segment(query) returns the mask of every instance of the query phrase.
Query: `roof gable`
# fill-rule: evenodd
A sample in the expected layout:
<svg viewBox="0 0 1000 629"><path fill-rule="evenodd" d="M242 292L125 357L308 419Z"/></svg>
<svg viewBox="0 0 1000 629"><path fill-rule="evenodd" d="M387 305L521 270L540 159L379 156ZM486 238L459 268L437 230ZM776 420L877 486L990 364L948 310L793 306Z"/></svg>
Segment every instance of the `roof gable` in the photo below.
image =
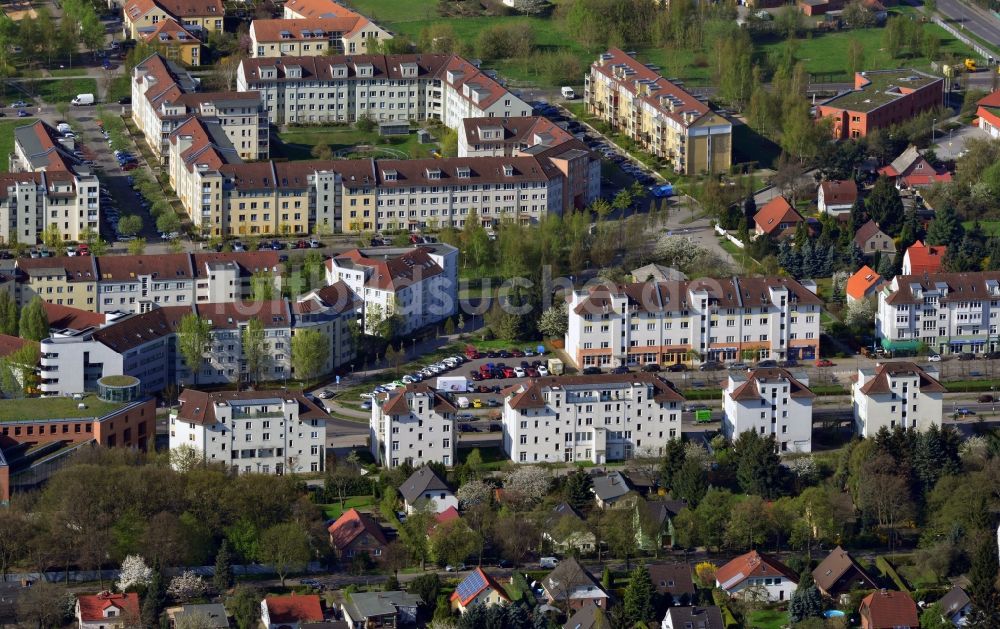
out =
<svg viewBox="0 0 1000 629"><path fill-rule="evenodd" d="M346 548L363 533L368 533L381 545L387 545L388 541L378 524L368 515L351 508L344 512L328 529L331 541L335 547L341 550Z"/></svg>
<svg viewBox="0 0 1000 629"><path fill-rule="evenodd" d="M452 494L451 490L445 483L430 467L425 465L414 472L403 484L399 489L400 493L407 502L412 504L417 500L426 492L431 491L438 492L443 491Z"/></svg>

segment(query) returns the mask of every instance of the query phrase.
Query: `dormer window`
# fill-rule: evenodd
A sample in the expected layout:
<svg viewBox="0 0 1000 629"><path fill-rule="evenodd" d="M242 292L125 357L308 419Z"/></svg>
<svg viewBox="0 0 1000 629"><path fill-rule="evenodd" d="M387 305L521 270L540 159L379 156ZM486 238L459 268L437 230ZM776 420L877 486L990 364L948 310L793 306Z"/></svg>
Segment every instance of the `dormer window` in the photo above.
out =
<svg viewBox="0 0 1000 629"><path fill-rule="evenodd" d="M441 177L441 173L440 169L427 169L426 174L427 178L431 180L439 180Z"/></svg>
<svg viewBox="0 0 1000 629"><path fill-rule="evenodd" d="M471 171L469 167L465 166L461 166L457 168L457 177L462 178L471 178Z"/></svg>
<svg viewBox="0 0 1000 629"><path fill-rule="evenodd" d="M503 166L503 172L504 176L509 177L513 176L514 174L514 170L513 166L508 164Z"/></svg>
<svg viewBox="0 0 1000 629"><path fill-rule="evenodd" d="M385 181L397 181L397 171L393 170L384 170L383 173L383 177Z"/></svg>

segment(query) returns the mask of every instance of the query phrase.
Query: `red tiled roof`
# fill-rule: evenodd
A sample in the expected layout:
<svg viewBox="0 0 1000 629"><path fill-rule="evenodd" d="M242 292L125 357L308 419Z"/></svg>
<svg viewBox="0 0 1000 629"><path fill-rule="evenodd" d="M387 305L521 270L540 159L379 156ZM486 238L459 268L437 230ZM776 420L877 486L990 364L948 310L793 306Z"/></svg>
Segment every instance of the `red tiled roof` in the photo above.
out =
<svg viewBox="0 0 1000 629"><path fill-rule="evenodd" d="M917 241L906 250L905 255L909 260L910 273L916 275L927 273L935 273L939 271L947 250L946 246L926 246L922 241Z"/></svg>
<svg viewBox="0 0 1000 629"><path fill-rule="evenodd" d="M99 279L103 281L136 281L138 276L148 275L158 280L188 280L193 278L190 255L186 254L175 254L143 255L117 255L101 256L96 259Z"/></svg>
<svg viewBox="0 0 1000 629"><path fill-rule="evenodd" d="M782 223L790 223L795 224L805 221L802 217L783 196L777 196L766 204L758 211L754 217L754 221L763 233L768 234L773 234Z"/></svg>
<svg viewBox="0 0 1000 629"><path fill-rule="evenodd" d="M394 415L409 413L408 394L421 393L433 396L433 403L431 407L436 411L443 413L454 413L458 411L447 398L426 384L418 383L395 389L387 393L382 404L382 409L385 414Z"/></svg>
<svg viewBox="0 0 1000 629"><path fill-rule="evenodd" d="M192 254L195 278L207 278L209 274L207 266L217 264L236 264L240 269L242 277L250 277L254 272L263 271L280 275L283 268L279 253L272 251L256 251L252 252L236 252L196 253Z"/></svg>
<svg viewBox="0 0 1000 629"><path fill-rule="evenodd" d="M852 181L848 180L826 180L819 185L823 191L825 203L828 205L849 205L854 203L858 197L858 192L856 184Z"/></svg>
<svg viewBox="0 0 1000 629"><path fill-rule="evenodd" d="M798 582L798 578L792 570L780 562L768 555L753 550L732 560L718 569L716 573L716 579L723 589L730 589L749 578L754 577L766 577L783 576L796 583Z"/></svg>
<svg viewBox="0 0 1000 629"><path fill-rule="evenodd" d="M455 506L449 506L448 508L434 515L436 523L440 524L459 519L461 517Z"/></svg>
<svg viewBox="0 0 1000 629"><path fill-rule="evenodd" d="M157 44L200 44L200 40L192 34L189 30L172 18L168 18L159 22L154 30L148 32L140 33L139 36L147 42Z"/></svg>
<svg viewBox="0 0 1000 629"><path fill-rule="evenodd" d="M906 361L892 361L877 366L874 376L865 383L859 390L865 395L878 394L886 394L891 392L890 378L898 376L917 376L919 380L918 387L921 392L938 392L943 393L947 390L940 382L931 376L916 364Z"/></svg>
<svg viewBox="0 0 1000 629"><path fill-rule="evenodd" d="M389 544L379 525L368 515L361 513L353 507L344 512L328 529L331 541L338 550L343 550L360 535L365 532L372 536L379 544L384 545Z"/></svg>
<svg viewBox="0 0 1000 629"><path fill-rule="evenodd" d="M544 408L546 404L542 392L546 389L566 386L626 384L640 383L650 385L655 389L654 399L658 402L673 401L684 401L684 397L668 382L650 373L641 372L640 373L560 376L550 376L530 379L520 384L511 386L503 392L504 397L511 396L508 405L513 409Z"/></svg>
<svg viewBox="0 0 1000 629"><path fill-rule="evenodd" d="M881 276L875 271L865 264L854 274L848 279L845 291L847 295L857 300L863 299L869 290L882 281Z"/></svg>
<svg viewBox="0 0 1000 629"><path fill-rule="evenodd" d="M387 291L396 291L417 282L442 274L443 270L431 257L426 249L417 248L398 256L386 259L367 257L360 249L354 249L339 255L337 259L344 260L360 266L370 267L371 271L367 278L365 285L369 287ZM332 267L333 259L326 264Z"/></svg>
<svg viewBox="0 0 1000 629"><path fill-rule="evenodd" d="M314 594L293 594L282 596L269 595L264 599L268 610L268 616L271 624L289 624L313 622L322 622L324 618L319 596Z"/></svg>
<svg viewBox="0 0 1000 629"><path fill-rule="evenodd" d="M992 126L1000 128L1000 89L986 96L978 102L977 116L988 121Z"/></svg>
<svg viewBox="0 0 1000 629"><path fill-rule="evenodd" d="M284 6L301 15L306 18L317 17L329 17L333 16L342 17L350 17L358 14L344 6L332 0L288 0Z"/></svg>
<svg viewBox="0 0 1000 629"><path fill-rule="evenodd" d="M198 17L216 17L221 20L225 14L225 10L222 0L130 0L125 5L123 13L129 20L133 22L157 7L169 15L179 19Z"/></svg>
<svg viewBox="0 0 1000 629"><path fill-rule="evenodd" d="M515 145L558 144L574 139L572 134L558 126L547 118L540 116L530 116L526 117L492 118L465 118L463 121L465 136L469 144L484 143L494 144L498 143ZM499 138L484 139L479 136L484 129L499 129L501 134Z"/></svg>
<svg viewBox="0 0 1000 629"><path fill-rule="evenodd" d="M919 628L919 619L916 605L911 597L905 593L896 591L882 590L871 593L863 599L860 608L861 617L868 619L867 629L892 629L902 627Z"/></svg>
<svg viewBox="0 0 1000 629"><path fill-rule="evenodd" d="M854 241L859 247L863 248L867 241L879 233L882 233L877 223L873 220L869 220L857 230Z"/></svg>
<svg viewBox="0 0 1000 629"><path fill-rule="evenodd" d="M44 301L43 306L46 313L50 329L63 330L61 329L82 330L88 328L102 326L106 321L106 315Z"/></svg>
<svg viewBox="0 0 1000 629"><path fill-rule="evenodd" d="M215 408L216 403L224 403L236 400L246 400L277 399L297 401L299 406L299 420L320 419L329 419L328 414L304 395L301 390L263 390L238 392L234 391L227 391L207 392L188 388L181 393L178 399L179 405L177 413L178 418L190 423L201 425L210 425L216 423Z"/></svg>
<svg viewBox="0 0 1000 629"><path fill-rule="evenodd" d="M235 329L237 324L256 319L262 323L264 328L284 328L292 326L290 310L287 303L283 298L269 301L223 302L196 304L197 315L202 319L211 321L213 328L224 329Z"/></svg>
<svg viewBox="0 0 1000 629"><path fill-rule="evenodd" d="M105 617L104 613L107 608L114 607L121 611L115 614L120 617L129 614L138 619L139 614L139 597L137 593L128 593L124 594L107 592L103 592L95 595L78 595L77 600L80 619L85 622L103 621Z"/></svg>
<svg viewBox="0 0 1000 629"><path fill-rule="evenodd" d="M451 601L458 601L461 606L465 607L484 591L489 588L495 590L504 601L510 602L510 599L502 585L501 585L480 567L477 567L474 571L465 577L460 585L452 594L450 598ZM459 595L460 589L466 594L464 598ZM470 587L464 588L461 586L468 583Z"/></svg>
<svg viewBox="0 0 1000 629"><path fill-rule="evenodd" d="M732 391L729 395L732 399L742 401L763 399L758 385L761 381L771 383L783 379L789 383L789 396L795 398L815 398L814 393L783 368L757 368L748 374L747 380Z"/></svg>
<svg viewBox="0 0 1000 629"><path fill-rule="evenodd" d="M26 345L33 343L37 346L37 342L32 341L18 337L4 334L0 334L0 357L5 357L19 350Z"/></svg>
<svg viewBox="0 0 1000 629"><path fill-rule="evenodd" d="M355 31L361 26L367 25L369 21L358 14L351 16L323 17L311 17L293 21L285 19L254 19L251 24L251 29L258 43L275 42L284 42L296 40L329 40L332 33L340 33L347 35Z"/></svg>

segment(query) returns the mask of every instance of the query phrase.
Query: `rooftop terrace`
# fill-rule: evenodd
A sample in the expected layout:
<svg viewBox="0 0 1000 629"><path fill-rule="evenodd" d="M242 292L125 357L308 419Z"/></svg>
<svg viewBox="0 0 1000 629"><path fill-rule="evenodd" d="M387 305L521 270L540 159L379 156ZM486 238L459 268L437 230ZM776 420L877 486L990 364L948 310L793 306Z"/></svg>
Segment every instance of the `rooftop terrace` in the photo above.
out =
<svg viewBox="0 0 1000 629"><path fill-rule="evenodd" d="M121 403L101 401L96 395L87 395L81 400L65 397L9 399L0 400L0 422L29 421L59 419L99 418L126 405ZM86 408L78 408L81 403Z"/></svg>

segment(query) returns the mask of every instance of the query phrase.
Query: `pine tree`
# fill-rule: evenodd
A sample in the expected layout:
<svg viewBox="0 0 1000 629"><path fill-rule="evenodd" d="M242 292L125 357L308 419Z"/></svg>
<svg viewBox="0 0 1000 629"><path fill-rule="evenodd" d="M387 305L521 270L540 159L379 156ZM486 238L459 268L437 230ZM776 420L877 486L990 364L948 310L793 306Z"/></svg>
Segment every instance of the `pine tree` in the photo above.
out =
<svg viewBox="0 0 1000 629"><path fill-rule="evenodd" d="M811 242L807 241L800 249L799 251L801 258L801 277L811 278L816 276L816 262L813 248Z"/></svg>
<svg viewBox="0 0 1000 629"><path fill-rule="evenodd" d="M675 438L668 441L666 446L662 464L660 470L660 479L663 486L670 490L673 490L675 477L677 473L684 464L685 456L684 443L679 439Z"/></svg>
<svg viewBox="0 0 1000 629"><path fill-rule="evenodd" d="M887 177L881 176L876 182L871 192L865 200L865 207L870 218L875 221L883 232L893 237L898 236L903 223L904 215L903 205L898 191L893 184Z"/></svg>
<svg viewBox="0 0 1000 629"><path fill-rule="evenodd" d="M225 592L233 585L234 581L233 569L231 563L231 558L227 540L223 540L217 553L215 563L215 568L213 578L213 582L215 589L219 592Z"/></svg>
<svg viewBox="0 0 1000 629"><path fill-rule="evenodd" d="M705 495L708 489L706 474L699 461L693 460L686 460L674 478L672 492L674 498L682 499L688 502L689 508L695 508Z"/></svg>
<svg viewBox="0 0 1000 629"><path fill-rule="evenodd" d="M773 495L778 488L780 477L780 458L776 451L776 444L773 434L765 438L759 435L754 431L750 430L741 433L733 445L736 462L737 480L742 490L746 493L767 498Z"/></svg>
<svg viewBox="0 0 1000 629"><path fill-rule="evenodd" d="M805 569L802 574L796 590L792 595L789 606L790 619L794 623L800 622L811 617L820 617L823 612L823 603L822 598L815 584L810 569Z"/></svg>
<svg viewBox="0 0 1000 629"><path fill-rule="evenodd" d="M998 568L998 559L995 543L991 536L983 537L972 558L972 564L968 575L970 582L968 593L975 609L975 616L986 623L974 626L998 626L991 623L997 620L1000 615L1000 594L997 590L996 583Z"/></svg>
<svg viewBox="0 0 1000 629"><path fill-rule="evenodd" d="M654 615L653 602L654 588L646 566L639 565L630 573L630 582L623 595L623 614L626 621L624 626L631 626L639 622L648 622Z"/></svg>
<svg viewBox="0 0 1000 629"><path fill-rule="evenodd" d="M959 218L950 205L946 204L935 212L935 217L930 223L927 230L926 239L926 245L958 246L965 233Z"/></svg>
<svg viewBox="0 0 1000 629"><path fill-rule="evenodd" d="M165 603L166 597L166 584L159 559L156 559L152 566L152 572L151 579L146 589L141 608L141 619L145 627L155 627L159 626L159 617Z"/></svg>
<svg viewBox="0 0 1000 629"><path fill-rule="evenodd" d="M836 246L834 244L830 244L827 250L826 258L824 261L822 277L830 277L836 268L838 259L838 254Z"/></svg>
<svg viewBox="0 0 1000 629"><path fill-rule="evenodd" d="M567 476L565 485L566 499L571 506L578 511L582 512L588 510L593 501L593 496L590 490L592 486L592 480L589 474L581 469Z"/></svg>
<svg viewBox="0 0 1000 629"><path fill-rule="evenodd" d="M526 606L522 603L514 603L506 607L506 616L505 625L511 629L531 629L531 616Z"/></svg>

